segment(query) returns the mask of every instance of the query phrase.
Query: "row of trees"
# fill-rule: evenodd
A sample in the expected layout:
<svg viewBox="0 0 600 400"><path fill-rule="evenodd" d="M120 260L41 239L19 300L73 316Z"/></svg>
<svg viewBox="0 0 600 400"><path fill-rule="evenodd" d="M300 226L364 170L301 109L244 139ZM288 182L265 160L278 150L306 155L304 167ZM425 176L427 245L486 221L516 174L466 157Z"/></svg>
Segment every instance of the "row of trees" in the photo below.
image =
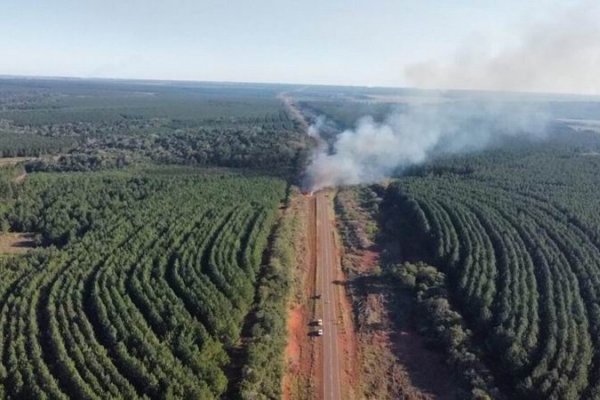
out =
<svg viewBox="0 0 600 400"><path fill-rule="evenodd" d="M595 398L599 395L600 357L598 293L600 289L600 243L598 236L600 225L596 204L599 195L597 181L598 158L590 155L600 144L598 139L584 134L567 142L559 136L543 146L508 150L499 153L437 161L389 186L382 207L385 233L399 242L404 260L422 260L441 269L448 277L450 298L480 339L479 346L483 359L492 361L489 365L508 398L549 399Z"/></svg>
<svg viewBox="0 0 600 400"><path fill-rule="evenodd" d="M275 219L277 206L285 195L285 183L279 179L241 177L219 174L202 176L185 169L179 172L158 169L141 177L128 172L66 175L32 174L19 190L14 204L4 217L15 228L39 231L49 248L35 251L21 258L7 259L0 264L3 276L0 297L0 326L3 337L0 343L0 386L3 396L35 398L175 398L218 398L230 384L224 372L229 363L228 349L237 343L244 320L254 302L263 251ZM268 309L264 318L282 318L281 309Z"/></svg>

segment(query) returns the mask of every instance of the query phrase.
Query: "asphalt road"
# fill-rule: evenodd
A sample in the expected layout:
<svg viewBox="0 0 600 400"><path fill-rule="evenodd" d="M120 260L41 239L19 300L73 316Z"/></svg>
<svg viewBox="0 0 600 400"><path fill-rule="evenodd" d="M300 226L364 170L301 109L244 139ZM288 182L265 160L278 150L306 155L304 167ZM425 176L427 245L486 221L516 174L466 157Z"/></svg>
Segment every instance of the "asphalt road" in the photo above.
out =
<svg viewBox="0 0 600 400"><path fill-rule="evenodd" d="M324 393L323 398L327 400L336 400L341 399L340 377L340 354L338 354L338 346L337 305L336 296L337 288L334 282L336 274L336 262L333 227L329 219L329 210L327 198L323 192L316 193L317 254L317 272L319 276L318 280L320 285L323 317L323 334L322 338L323 350L323 387Z"/></svg>

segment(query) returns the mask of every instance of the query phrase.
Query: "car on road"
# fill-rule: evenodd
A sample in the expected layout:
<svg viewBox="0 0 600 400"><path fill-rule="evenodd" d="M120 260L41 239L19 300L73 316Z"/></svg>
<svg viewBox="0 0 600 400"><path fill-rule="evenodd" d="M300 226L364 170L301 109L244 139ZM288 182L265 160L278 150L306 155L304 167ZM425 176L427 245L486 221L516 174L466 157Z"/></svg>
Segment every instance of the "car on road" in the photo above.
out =
<svg viewBox="0 0 600 400"><path fill-rule="evenodd" d="M319 329L316 331L316 335L318 336L322 336L323 334L323 329Z"/></svg>

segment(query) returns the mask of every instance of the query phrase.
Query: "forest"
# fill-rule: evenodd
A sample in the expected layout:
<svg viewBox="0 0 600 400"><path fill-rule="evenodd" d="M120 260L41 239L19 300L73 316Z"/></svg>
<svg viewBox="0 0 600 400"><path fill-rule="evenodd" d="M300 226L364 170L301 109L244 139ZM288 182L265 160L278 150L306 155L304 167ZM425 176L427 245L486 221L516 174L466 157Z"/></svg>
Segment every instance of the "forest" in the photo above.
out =
<svg viewBox="0 0 600 400"><path fill-rule="evenodd" d="M600 397L600 310L598 306L600 287L600 226L598 202L599 197L600 139L596 132L580 133L567 132L541 144L523 144L502 150L438 160L415 168L382 191L380 210L382 245L385 249L384 274L398 282L398 290L414 290L422 320L422 329L447 356L449 362L462 372L462 378L475 394L508 399L592 399Z"/></svg>
<svg viewBox="0 0 600 400"><path fill-rule="evenodd" d="M289 287L290 223L279 210L288 202L290 185L309 145L307 138L276 96L284 87L249 85L25 79L0 79L0 230L0 234L27 234L35 248L12 254L0 254L0 399L98 399L103 398L144 399L280 398L285 340L285 311Z"/></svg>
<svg viewBox="0 0 600 400"><path fill-rule="evenodd" d="M280 399L288 297L293 283L290 275L293 222L285 219L285 210L315 144L278 95L290 92L309 123L323 117L322 136L330 143L364 114L380 120L404 107L397 97L430 99L438 94L400 90L310 87L298 92L288 85L185 83L0 78L0 211L0 233L28 234L36 247L20 254L0 254L0 399L192 398ZM410 309L427 344L444 356L464 390L456 398L539 399L599 399L600 395L600 135L565 124L564 119L589 119L598 112L598 102L545 101L544 109L558 121L546 141L512 140L484 151L440 156L402 170L386 181L355 189L364 196L369 235L353 237L354 242L372 242L382 256L372 276L348 275L350 289L363 288L363 282L376 282L412 299Z"/></svg>
<svg viewBox="0 0 600 400"><path fill-rule="evenodd" d="M62 175L41 173L30 176L24 185L19 186L3 217L15 231L37 232L41 247L21 257L0 259L2 308L0 321L3 337L1 349L0 398L215 398L232 389L225 373L231 361L228 353L238 342L245 319L254 304L256 283L264 273L260 267L279 203L285 198L286 183L278 178L250 177L227 173L202 174L190 169L158 169L138 172L108 172ZM280 314L263 312L252 331L262 341L264 334L276 339L283 329ZM261 359L248 359L245 369L257 369L254 373L258 377L273 365L257 365ZM243 385L251 385L253 376L242 376ZM275 270L267 278L276 281L278 277Z"/></svg>
<svg viewBox="0 0 600 400"><path fill-rule="evenodd" d="M21 79L0 79L0 157L30 156L39 158L27 165L28 170L45 171L84 171L120 167L138 163L150 162L189 165L258 168L268 169L277 168L289 174L290 168L305 157L307 138L276 96L289 87L282 85L187 83L163 83L159 82Z"/></svg>

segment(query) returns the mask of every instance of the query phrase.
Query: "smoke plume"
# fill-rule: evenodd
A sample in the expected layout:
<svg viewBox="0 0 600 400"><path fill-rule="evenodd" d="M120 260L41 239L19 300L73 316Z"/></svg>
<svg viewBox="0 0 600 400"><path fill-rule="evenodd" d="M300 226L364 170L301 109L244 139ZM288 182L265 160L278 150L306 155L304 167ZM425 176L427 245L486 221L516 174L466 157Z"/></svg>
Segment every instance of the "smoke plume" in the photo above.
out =
<svg viewBox="0 0 600 400"><path fill-rule="evenodd" d="M489 51L493 46L489 43L482 43L475 40L466 41L457 51L452 60L445 60L441 62L434 60L413 64L405 68L404 74L410 84L417 87L444 89L456 88L465 89L593 94L600 94L600 6L596 0L584 0L566 9L560 9L547 19L531 23L521 28L513 45L504 47L494 53ZM540 13L528 17L529 20L537 18Z"/></svg>
<svg viewBox="0 0 600 400"><path fill-rule="evenodd" d="M375 121L370 117L361 118L354 129L346 130L339 134L330 151L326 146L321 146L316 152L307 170L307 187L313 190L334 186L376 182L388 177L400 169L423 162L431 156L480 150L505 137L523 136L544 137L548 120L544 113L519 104L482 101L461 101L456 103L444 104L414 105L405 110L393 113L380 123ZM312 126L312 134L318 133L317 126Z"/></svg>
<svg viewBox="0 0 600 400"><path fill-rule="evenodd" d="M484 149L495 141L512 136L540 137L544 135L549 119L531 103L528 109L521 104L499 101L504 97L490 94L477 99L475 95L450 102L445 97L428 105L413 104L409 109L390 114L382 123L367 117L359 120L355 128L341 132L330 150L325 146L319 146L307 171L307 185L315 190L325 187L378 181L408 166L420 163L437 154L466 152ZM491 54L488 49L494 47L482 44L465 43L451 60L442 62L430 61L411 65L406 68L405 75L411 84L418 87L441 89L461 88L460 89L600 94L600 6L596 0L582 0L573 7L556 12L550 18L529 24L517 34L517 41ZM311 134L315 136L322 121L312 127Z"/></svg>
<svg viewBox="0 0 600 400"><path fill-rule="evenodd" d="M314 138L318 140L318 142L319 146L323 146L324 144L320 135L320 130L322 127L325 121L325 117L323 116L318 116L315 122L308 127L307 133L309 136Z"/></svg>

